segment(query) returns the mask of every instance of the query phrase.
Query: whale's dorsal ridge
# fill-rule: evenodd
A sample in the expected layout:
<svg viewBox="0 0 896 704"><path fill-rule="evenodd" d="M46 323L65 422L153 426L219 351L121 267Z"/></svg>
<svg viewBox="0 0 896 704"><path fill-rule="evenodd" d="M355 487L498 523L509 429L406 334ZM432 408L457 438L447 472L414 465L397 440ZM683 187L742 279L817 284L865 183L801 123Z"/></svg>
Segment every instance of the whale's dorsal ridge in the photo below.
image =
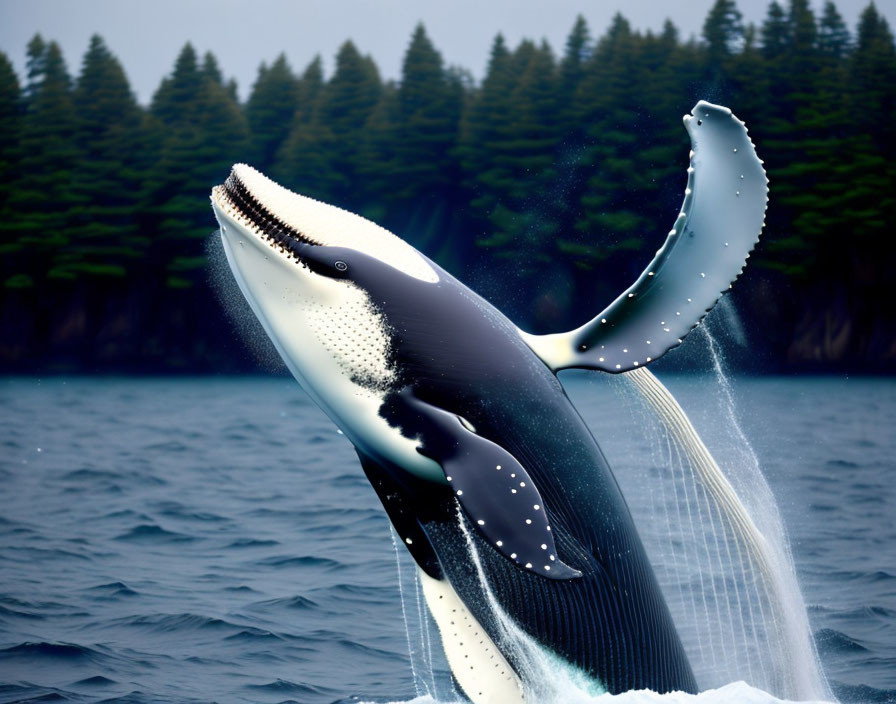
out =
<svg viewBox="0 0 896 704"><path fill-rule="evenodd" d="M638 279L609 306L585 325L565 333L541 335L520 334L533 350L554 372L567 368L586 368L618 373L645 366L680 344L739 276L763 229L769 182L744 125L728 108L701 101L683 119L692 141L687 187L682 208L662 247Z"/></svg>

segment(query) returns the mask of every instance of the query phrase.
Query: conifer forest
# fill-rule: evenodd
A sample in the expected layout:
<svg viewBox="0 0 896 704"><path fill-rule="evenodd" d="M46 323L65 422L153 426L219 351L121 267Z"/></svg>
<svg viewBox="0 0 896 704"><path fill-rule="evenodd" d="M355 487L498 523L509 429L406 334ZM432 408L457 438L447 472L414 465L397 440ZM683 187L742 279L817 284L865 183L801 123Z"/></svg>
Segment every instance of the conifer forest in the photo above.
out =
<svg viewBox="0 0 896 704"><path fill-rule="evenodd" d="M94 35L78 66L69 65L52 38L35 35L28 46L25 75L17 76L8 57L0 53L0 367L4 372L248 372L259 364L228 317L209 266L215 222L209 203L210 188L226 179L233 162L247 162L291 189L360 213L393 231L467 283L531 332L559 332L586 322L634 280L664 240L683 199L690 142L680 120L700 98L728 106L745 121L770 178L770 201L764 234L731 298L747 340L741 365L755 371L896 372L896 313L893 296L896 236L896 47L892 30L872 3L854 28L846 25L832 1L814 12L808 0L772 1L760 25L744 24L734 0L716 0L698 37L684 39L670 20L659 33L634 31L622 14L600 29L576 19L562 48L527 39L513 47L496 35L482 81L446 63L420 24L409 39L399 80L384 82L374 61L350 40L338 48L333 71L326 77L319 57L305 67L291 67L283 55L260 68L244 103L213 57L184 45L147 106L138 103L112 47Z"/></svg>

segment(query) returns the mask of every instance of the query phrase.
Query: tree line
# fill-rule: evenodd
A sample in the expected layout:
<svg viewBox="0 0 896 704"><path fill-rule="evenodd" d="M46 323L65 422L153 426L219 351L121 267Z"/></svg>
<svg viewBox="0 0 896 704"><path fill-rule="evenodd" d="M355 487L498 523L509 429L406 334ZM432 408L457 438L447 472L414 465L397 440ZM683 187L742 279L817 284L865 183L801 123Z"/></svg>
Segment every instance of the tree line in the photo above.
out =
<svg viewBox="0 0 896 704"><path fill-rule="evenodd" d="M461 68L447 66L421 24L412 33L398 81L383 81L375 62L348 40L339 49L332 74L326 78L319 57L297 74L283 55L262 66L244 104L210 52L201 56L187 43L146 107L138 104L120 63L99 36L94 36L73 79L57 44L36 35L27 46L26 72L21 84L7 56L0 53L0 274L0 365L6 369L232 369L245 367L209 284L206 244L215 225L208 202L210 187L224 180L233 162L246 161L293 190L345 207L390 228L493 300L520 325L538 333L581 324L631 282L661 243L683 199L688 141L680 119L700 98L728 105L746 122L771 179L771 199L764 237L734 297L748 326L762 322L754 343L765 349L765 366L820 366L896 369L896 315L888 309L896 223L896 46L887 22L871 3L851 32L832 1L816 16L807 0L772 1L760 27L744 23L734 0L716 0L697 39L683 40L670 19L658 33L634 31L621 14L596 38L583 17L577 17L559 57L546 42L523 41L513 48L498 34L481 83Z"/></svg>

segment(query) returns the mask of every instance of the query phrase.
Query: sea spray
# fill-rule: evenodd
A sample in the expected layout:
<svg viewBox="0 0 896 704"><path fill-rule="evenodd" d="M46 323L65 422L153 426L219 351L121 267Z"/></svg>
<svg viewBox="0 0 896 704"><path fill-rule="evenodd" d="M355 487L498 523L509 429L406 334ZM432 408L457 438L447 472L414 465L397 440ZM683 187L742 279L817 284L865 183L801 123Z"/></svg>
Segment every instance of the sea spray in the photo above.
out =
<svg viewBox="0 0 896 704"><path fill-rule="evenodd" d="M402 556L406 554L394 529L390 523L390 529L397 571L399 596L410 670L416 696L420 701L457 702L459 698L440 644L433 642L432 618L424 599L419 569L411 559L405 560Z"/></svg>
<svg viewBox="0 0 896 704"><path fill-rule="evenodd" d="M776 502L761 470L758 458L738 419L731 384L725 371L722 355L717 342L704 324L699 329L708 347L727 425L741 454L737 465L757 500L749 508L756 524L769 538L767 544L787 606L786 614L787 646L795 665L800 668L801 695L808 697L833 697L821 667L817 651L811 635L805 604L799 585L787 533ZM732 317L737 319L736 312L732 306Z"/></svg>
<svg viewBox="0 0 896 704"><path fill-rule="evenodd" d="M708 572L709 592L702 582L704 569L698 569L704 622L717 618L718 633L707 636L716 643L725 639L727 630L738 642L735 647L750 649L763 665L761 671L752 667L750 657L740 664L755 684L781 696L803 699L831 697L817 662L803 605L787 549L782 549L783 529L779 529L771 538L758 527L736 492L698 435L687 416L665 387L648 370L641 368L626 375L643 399L655 412L664 431L669 448L669 466L683 474L677 481L691 484L684 500L688 510L693 506L700 520L698 526L691 526L690 540L697 540L698 550L702 547ZM718 668L712 647L713 667ZM707 601L712 602L712 616Z"/></svg>
<svg viewBox="0 0 896 704"><path fill-rule="evenodd" d="M399 546L397 536L394 528L390 523L390 533L395 554L396 560L396 567L398 574L398 585L399 595L407 645L409 662L416 695L420 697L425 689L427 689L426 684L418 673L416 665L416 659L412 641L410 628L411 624L409 620L404 591L402 570ZM432 694L427 690L427 695Z"/></svg>

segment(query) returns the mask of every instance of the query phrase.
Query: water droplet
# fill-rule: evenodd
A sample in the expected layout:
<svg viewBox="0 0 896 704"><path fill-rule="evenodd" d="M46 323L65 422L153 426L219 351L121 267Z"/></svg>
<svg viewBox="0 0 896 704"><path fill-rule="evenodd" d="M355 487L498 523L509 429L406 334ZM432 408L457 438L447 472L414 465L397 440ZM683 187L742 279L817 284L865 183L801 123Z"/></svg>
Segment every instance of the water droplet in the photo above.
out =
<svg viewBox="0 0 896 704"><path fill-rule="evenodd" d="M530 563L526 563L526 568L530 569L532 568L532 564Z"/></svg>
<svg viewBox="0 0 896 704"><path fill-rule="evenodd" d="M701 272L701 278L705 278L705 273Z"/></svg>
<svg viewBox="0 0 896 704"><path fill-rule="evenodd" d="M616 369L621 369L621 365L619 364L615 365L616 367Z"/></svg>
<svg viewBox="0 0 896 704"><path fill-rule="evenodd" d="M484 520L480 519L477 521L478 525L482 526L486 524L485 523Z"/></svg>
<svg viewBox="0 0 896 704"><path fill-rule="evenodd" d="M604 318L601 320L602 324L605 324L607 321L608 320Z"/></svg>
<svg viewBox="0 0 896 704"><path fill-rule="evenodd" d="M526 524L529 525L533 522L532 521L531 519L526 519Z"/></svg>
<svg viewBox="0 0 896 704"><path fill-rule="evenodd" d="M536 511L540 509L540 506L537 504L536 503L533 507Z"/></svg>
<svg viewBox="0 0 896 704"><path fill-rule="evenodd" d="M512 553L511 556L512 559L516 559L517 558L517 554L516 553Z"/></svg>
<svg viewBox="0 0 896 704"><path fill-rule="evenodd" d="M604 362L605 360L605 358L603 357L599 357L599 361L601 362Z"/></svg>
<svg viewBox="0 0 896 704"><path fill-rule="evenodd" d="M737 148L734 148L733 151L735 153L737 153Z"/></svg>
<svg viewBox="0 0 896 704"><path fill-rule="evenodd" d="M463 493L463 491L461 490L459 490L455 493L459 496L461 496Z"/></svg>
<svg viewBox="0 0 896 704"><path fill-rule="evenodd" d="M409 545L413 544L413 542L411 538L407 538L406 537L405 542Z"/></svg>
<svg viewBox="0 0 896 704"><path fill-rule="evenodd" d="M502 547L503 545L503 541L499 540L496 543L496 544L498 547Z"/></svg>
<svg viewBox="0 0 896 704"><path fill-rule="evenodd" d="M447 481L450 482L452 481L452 477L450 476L446 476Z"/></svg>
<svg viewBox="0 0 896 704"><path fill-rule="evenodd" d="M546 550L547 549L547 545L545 544L541 544L541 548L542 550Z"/></svg>
<svg viewBox="0 0 896 704"><path fill-rule="evenodd" d="M502 468L502 466L500 465L496 465L496 469L498 470L501 470Z"/></svg>

